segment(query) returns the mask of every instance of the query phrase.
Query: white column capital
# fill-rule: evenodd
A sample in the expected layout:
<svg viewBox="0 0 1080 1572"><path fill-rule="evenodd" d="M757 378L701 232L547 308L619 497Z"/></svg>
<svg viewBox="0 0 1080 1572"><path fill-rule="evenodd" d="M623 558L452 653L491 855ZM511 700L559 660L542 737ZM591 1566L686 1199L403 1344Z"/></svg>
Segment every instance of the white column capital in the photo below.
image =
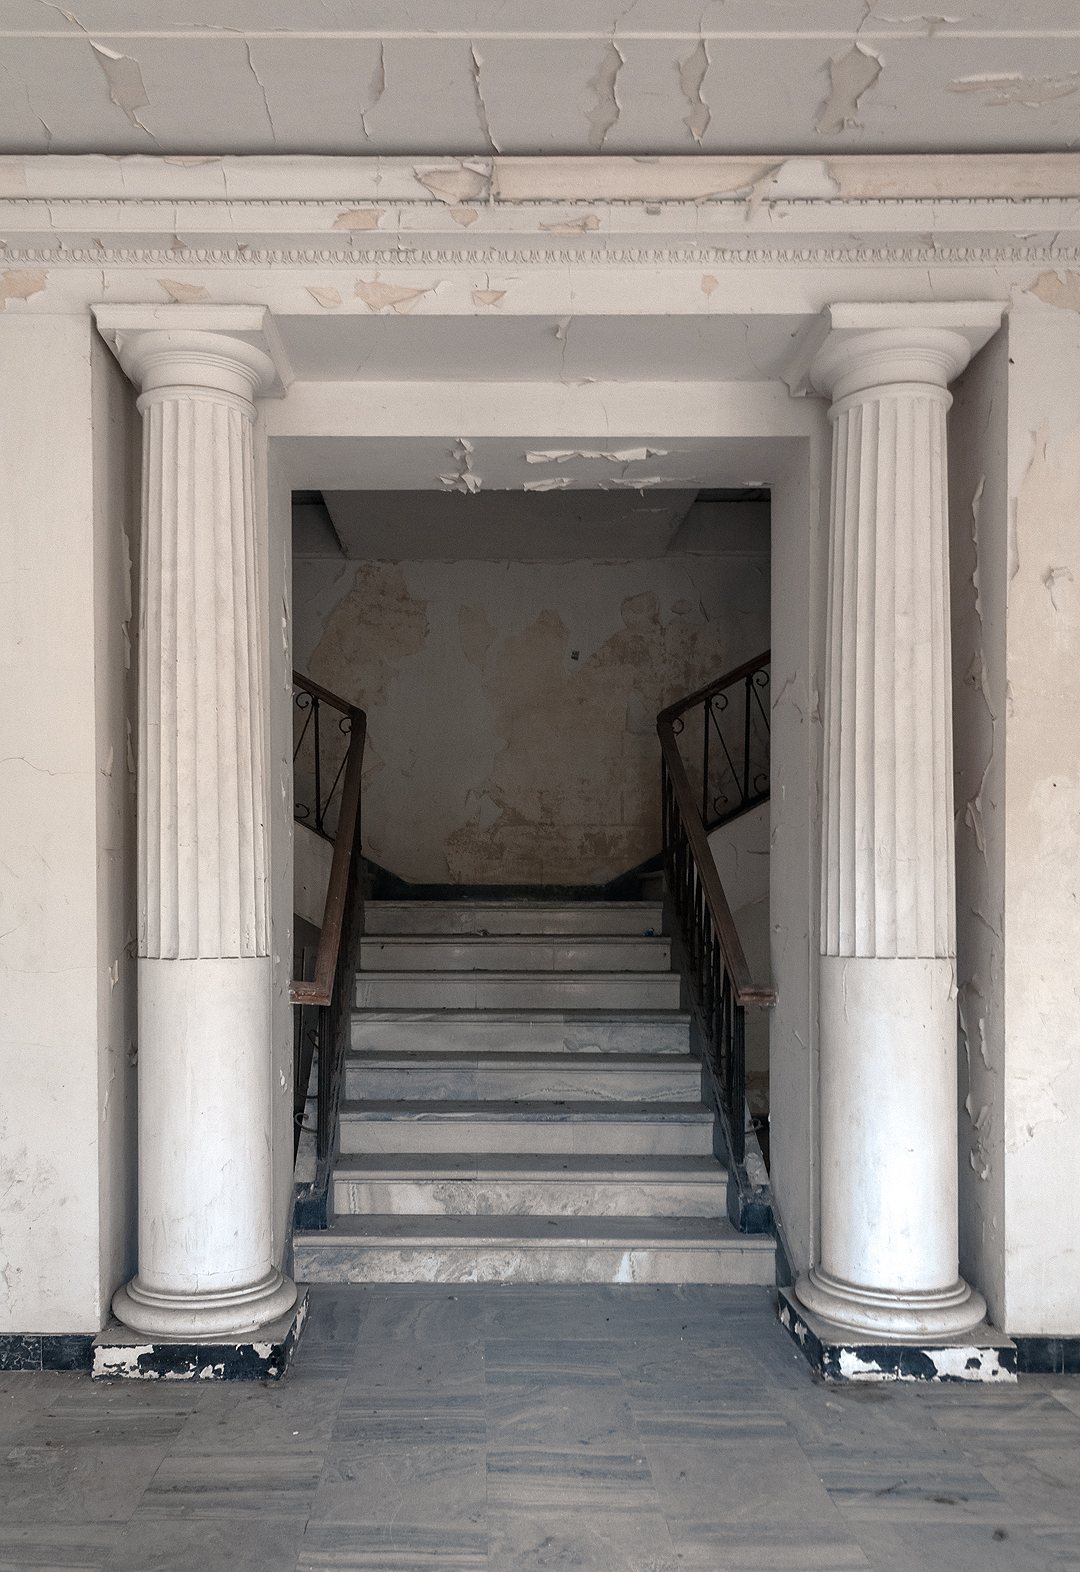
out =
<svg viewBox="0 0 1080 1572"><path fill-rule="evenodd" d="M164 388L233 396L252 403L256 397L283 397L293 374L269 309L262 306L171 305L102 305L93 307L97 329L113 351L126 374L144 396Z"/></svg>
<svg viewBox="0 0 1080 1572"><path fill-rule="evenodd" d="M1005 306L994 302L879 302L871 303L838 303L827 306L801 335L785 380L794 396L820 394L836 401L880 387L915 384L944 390L999 328Z"/></svg>

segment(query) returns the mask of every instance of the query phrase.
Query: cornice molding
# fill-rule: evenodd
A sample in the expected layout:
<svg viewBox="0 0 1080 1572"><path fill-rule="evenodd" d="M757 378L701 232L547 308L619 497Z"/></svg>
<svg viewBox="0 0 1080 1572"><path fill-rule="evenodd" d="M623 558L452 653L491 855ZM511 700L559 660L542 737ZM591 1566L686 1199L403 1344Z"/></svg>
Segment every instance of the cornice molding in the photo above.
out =
<svg viewBox="0 0 1080 1572"><path fill-rule="evenodd" d="M229 247L167 247L81 246L25 247L0 245L0 265L7 267L226 267L245 268L278 266L389 267L510 267L514 266L593 267L807 266L811 267L884 265L989 267L1002 266L1073 266L1080 262L1080 245L909 246L884 244L840 247L759 244L742 248L690 244L588 248L507 247L435 248L400 246L381 248L274 247L240 245Z"/></svg>

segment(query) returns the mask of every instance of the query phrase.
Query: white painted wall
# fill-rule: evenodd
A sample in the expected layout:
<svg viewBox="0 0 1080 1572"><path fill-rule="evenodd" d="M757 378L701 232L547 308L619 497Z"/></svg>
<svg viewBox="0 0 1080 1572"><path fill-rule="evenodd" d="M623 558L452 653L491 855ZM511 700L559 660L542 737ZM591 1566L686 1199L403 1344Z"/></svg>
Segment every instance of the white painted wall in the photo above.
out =
<svg viewBox="0 0 1080 1572"><path fill-rule="evenodd" d="M129 391L94 341L89 314L28 318L15 308L0 316L0 494L3 498L0 592L0 1021L0 1192L4 1197L0 1252L0 1332L94 1332L131 1260L133 975L133 813L129 783L129 542L135 530L131 466L136 420Z"/></svg>
<svg viewBox="0 0 1080 1572"><path fill-rule="evenodd" d="M1004 984L1006 680L1009 334L1007 323L955 384L949 422L950 531L956 839L957 976L959 1037L958 1118L959 1237L961 1273L985 1295L990 1317L999 1326L1005 1323L1004 1076L1006 1026Z"/></svg>
<svg viewBox="0 0 1080 1572"><path fill-rule="evenodd" d="M761 550L743 555L664 556L638 561L431 561L351 563L297 558L294 571L298 668L369 712L364 791L365 847L373 858L407 880L461 883L600 883L653 856L660 849L657 710L768 645L768 536L763 532Z"/></svg>
<svg viewBox="0 0 1080 1572"><path fill-rule="evenodd" d="M1080 275L1043 275L1033 292L1016 292L1009 327L1006 688L1004 988L1006 1015L1004 1086L1005 1325L1011 1333L1080 1333L1080 1206L1077 1184L1080 1119L1080 733Z"/></svg>

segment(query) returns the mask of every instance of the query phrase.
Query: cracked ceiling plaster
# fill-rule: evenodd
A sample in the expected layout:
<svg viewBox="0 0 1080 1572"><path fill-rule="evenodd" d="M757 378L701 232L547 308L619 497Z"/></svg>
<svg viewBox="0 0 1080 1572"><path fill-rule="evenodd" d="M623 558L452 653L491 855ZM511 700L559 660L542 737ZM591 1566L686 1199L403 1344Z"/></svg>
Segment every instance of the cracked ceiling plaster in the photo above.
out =
<svg viewBox="0 0 1080 1572"><path fill-rule="evenodd" d="M201 155L270 153L457 155L900 152L1066 151L1080 143L1080 15L1073 0L966 0L943 8L900 0L569 0L479 0L450 9L431 0L176 0L166 8L136 0L6 0L0 12L0 146L12 153L83 152Z"/></svg>

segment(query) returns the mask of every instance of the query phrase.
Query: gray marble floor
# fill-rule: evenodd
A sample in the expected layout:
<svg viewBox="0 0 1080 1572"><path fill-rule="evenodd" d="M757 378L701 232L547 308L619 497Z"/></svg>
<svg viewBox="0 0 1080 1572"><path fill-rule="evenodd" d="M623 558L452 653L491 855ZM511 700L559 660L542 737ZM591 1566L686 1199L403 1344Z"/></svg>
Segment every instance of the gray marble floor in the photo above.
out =
<svg viewBox="0 0 1080 1572"><path fill-rule="evenodd" d="M0 1570L30 1568L90 1572L266 1572L571 1569L599 1572L778 1572L782 1569L980 1572L1080 1568L1080 1382L1026 1377L1014 1388L825 1387L812 1379L760 1288L454 1287L316 1288L310 1320L289 1380L281 1386L95 1385L76 1375L0 1375Z"/></svg>

